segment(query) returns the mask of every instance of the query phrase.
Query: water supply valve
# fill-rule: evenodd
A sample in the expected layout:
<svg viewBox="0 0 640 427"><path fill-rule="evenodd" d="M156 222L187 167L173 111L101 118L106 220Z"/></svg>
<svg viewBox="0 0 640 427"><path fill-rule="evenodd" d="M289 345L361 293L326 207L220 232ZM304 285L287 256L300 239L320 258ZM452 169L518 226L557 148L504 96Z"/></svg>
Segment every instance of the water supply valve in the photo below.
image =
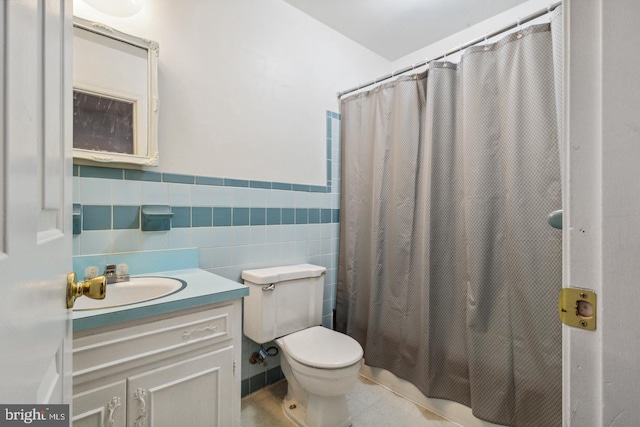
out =
<svg viewBox="0 0 640 427"><path fill-rule="evenodd" d="M262 345L257 352L252 353L249 359L249 364L259 364L262 366L267 366L267 360L266 362L267 357L277 355L279 351L277 347L274 346L267 349L265 349Z"/></svg>

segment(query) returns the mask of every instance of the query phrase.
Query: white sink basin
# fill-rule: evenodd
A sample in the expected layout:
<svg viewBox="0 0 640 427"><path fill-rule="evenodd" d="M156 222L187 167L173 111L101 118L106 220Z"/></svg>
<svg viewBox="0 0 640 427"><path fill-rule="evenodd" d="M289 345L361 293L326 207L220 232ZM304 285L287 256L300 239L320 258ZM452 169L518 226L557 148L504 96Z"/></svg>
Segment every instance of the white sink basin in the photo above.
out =
<svg viewBox="0 0 640 427"><path fill-rule="evenodd" d="M105 298L101 300L92 299L87 297L78 298L75 302L73 309L77 311L102 309L106 308L122 306L147 301L169 295L179 291L186 287L186 283L177 279L162 277L133 277L129 281L116 283L107 285L106 294Z"/></svg>

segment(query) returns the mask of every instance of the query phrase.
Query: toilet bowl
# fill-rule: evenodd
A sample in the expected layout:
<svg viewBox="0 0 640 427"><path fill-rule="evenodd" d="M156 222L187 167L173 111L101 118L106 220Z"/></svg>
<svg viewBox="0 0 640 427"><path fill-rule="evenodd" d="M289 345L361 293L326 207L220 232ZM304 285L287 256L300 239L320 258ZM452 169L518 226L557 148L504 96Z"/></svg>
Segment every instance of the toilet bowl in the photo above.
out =
<svg viewBox="0 0 640 427"><path fill-rule="evenodd" d="M356 383L363 353L361 346L352 338L340 333L322 327L316 326L274 340L282 351L281 368L289 384L283 407L286 416L297 425L303 427L346 427L351 425L351 419L348 409L345 395Z"/></svg>
<svg viewBox="0 0 640 427"><path fill-rule="evenodd" d="M251 293L244 298L243 331L247 337L260 345L274 340L281 350L281 368L288 383L288 389L283 408L286 416L297 425L303 427L346 427L351 425L351 418L348 409L345 395L356 383L363 354L362 347L351 337L317 325L322 324L325 267L308 264L300 264L242 271L242 276Z"/></svg>

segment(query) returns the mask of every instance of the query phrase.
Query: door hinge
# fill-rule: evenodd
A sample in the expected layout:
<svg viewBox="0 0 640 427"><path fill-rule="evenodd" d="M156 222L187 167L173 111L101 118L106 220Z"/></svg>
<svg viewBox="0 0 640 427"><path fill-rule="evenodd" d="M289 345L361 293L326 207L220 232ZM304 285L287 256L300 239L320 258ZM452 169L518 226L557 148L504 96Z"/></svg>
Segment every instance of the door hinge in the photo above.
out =
<svg viewBox="0 0 640 427"><path fill-rule="evenodd" d="M236 373L237 363L235 359L233 362L233 375L235 376Z"/></svg>

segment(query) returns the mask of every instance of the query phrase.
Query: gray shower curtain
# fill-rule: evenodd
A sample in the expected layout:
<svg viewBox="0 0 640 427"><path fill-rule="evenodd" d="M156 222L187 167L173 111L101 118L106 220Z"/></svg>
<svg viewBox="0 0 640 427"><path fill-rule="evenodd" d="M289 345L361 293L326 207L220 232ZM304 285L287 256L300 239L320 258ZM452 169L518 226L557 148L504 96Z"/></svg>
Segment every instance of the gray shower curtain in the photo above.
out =
<svg viewBox="0 0 640 427"><path fill-rule="evenodd" d="M364 348L367 365L384 368L417 386L426 396L451 400L470 406L476 417L506 426L561 426L561 329L557 314L557 295L561 286L561 232L546 225L546 214L561 207L558 119L556 101L560 87L554 77L554 46L549 25L535 25L507 36L496 44L469 48L458 65L447 62L431 63L426 73L406 77L342 100L342 183L336 328L356 338Z"/></svg>

